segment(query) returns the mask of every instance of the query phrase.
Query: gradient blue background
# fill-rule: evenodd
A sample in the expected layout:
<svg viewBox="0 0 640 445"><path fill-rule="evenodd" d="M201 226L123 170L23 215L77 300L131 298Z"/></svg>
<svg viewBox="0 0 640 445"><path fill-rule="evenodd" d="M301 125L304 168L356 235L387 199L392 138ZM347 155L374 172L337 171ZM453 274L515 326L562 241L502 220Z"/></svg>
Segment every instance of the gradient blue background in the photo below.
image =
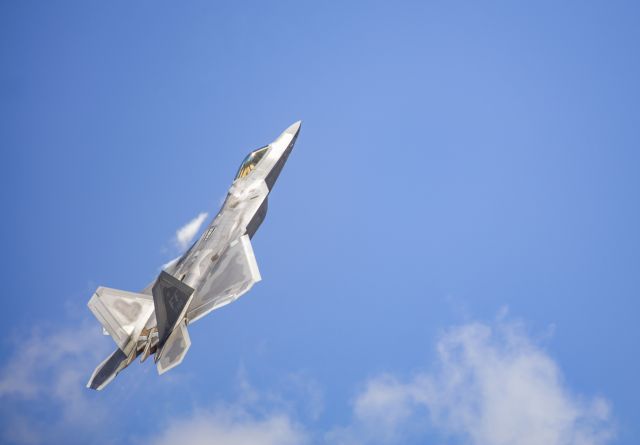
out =
<svg viewBox="0 0 640 445"><path fill-rule="evenodd" d="M112 429L115 438L155 431L157 418L177 416L194 404L232 398L239 367L261 388L277 387L282 375L293 372L311 376L324 388L325 410L315 425L318 430L346 419L355 383L381 372L408 373L428 363L438 331L470 319L491 319L504 305L535 332L555 331L546 348L561 366L569 386L578 393L604 395L611 403L619 430L616 445L640 442L638 326L640 275L640 9L637 2L284 2L3 2L0 6L0 131L2 154L3 331L7 339L34 325L72 325L87 316L86 302L97 285L133 290L143 288L175 253L170 241L176 229L202 211L216 212L245 153L268 142L292 122L303 119L301 135L270 199L268 216L253 242L263 279L247 296L190 328L193 346L179 372L190 376L189 389L161 399L153 394L163 383L149 363L131 366L109 387L111 399L122 398L123 421ZM137 395L127 390L140 378L153 390ZM4 363L14 347L7 340L0 349Z"/></svg>

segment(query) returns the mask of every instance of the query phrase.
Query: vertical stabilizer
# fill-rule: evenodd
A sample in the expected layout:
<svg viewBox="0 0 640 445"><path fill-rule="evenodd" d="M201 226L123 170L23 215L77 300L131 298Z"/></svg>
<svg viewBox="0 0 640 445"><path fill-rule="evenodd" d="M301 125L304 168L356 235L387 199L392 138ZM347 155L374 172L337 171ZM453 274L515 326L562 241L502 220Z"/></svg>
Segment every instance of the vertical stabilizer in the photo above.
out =
<svg viewBox="0 0 640 445"><path fill-rule="evenodd" d="M152 289L154 307L157 324L158 336L158 351L162 350L165 343L178 324L184 317L188 303L195 290L171 275L162 271Z"/></svg>

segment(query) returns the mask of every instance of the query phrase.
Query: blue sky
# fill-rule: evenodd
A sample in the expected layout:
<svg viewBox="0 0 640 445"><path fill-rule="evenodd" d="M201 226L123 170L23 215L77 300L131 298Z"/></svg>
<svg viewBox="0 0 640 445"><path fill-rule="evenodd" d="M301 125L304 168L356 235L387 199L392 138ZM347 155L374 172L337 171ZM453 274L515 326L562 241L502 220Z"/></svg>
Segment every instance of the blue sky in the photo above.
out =
<svg viewBox="0 0 640 445"><path fill-rule="evenodd" d="M4 317L0 347L0 430L2 443L125 443L148 444L181 443L344 444L637 444L640 440L638 326L640 275L640 110L640 9L635 2L240 2L19 2L0 4L0 131L4 170L2 177ZM113 347L85 306L98 284L133 291L143 288L178 251L175 232L205 211L213 218L242 158L298 119L304 120L299 140L271 197L267 219L252 241L263 280L239 301L190 326L192 347L182 366L159 378L150 363L131 365L101 394L83 389L89 374Z"/></svg>

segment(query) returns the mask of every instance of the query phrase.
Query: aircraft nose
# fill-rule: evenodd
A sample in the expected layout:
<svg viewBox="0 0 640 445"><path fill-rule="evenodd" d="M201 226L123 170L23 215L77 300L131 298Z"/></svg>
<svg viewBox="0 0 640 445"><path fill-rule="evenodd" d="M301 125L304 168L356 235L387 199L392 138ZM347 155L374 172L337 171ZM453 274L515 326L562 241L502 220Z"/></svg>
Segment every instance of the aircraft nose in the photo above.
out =
<svg viewBox="0 0 640 445"><path fill-rule="evenodd" d="M286 129L284 133L290 134L294 136L297 135L297 134L300 130L302 122L303 121L299 120L291 125Z"/></svg>
<svg viewBox="0 0 640 445"><path fill-rule="evenodd" d="M266 176L265 181L269 189L272 190L274 184L287 160L289 155L292 150L295 143L301 127L301 121L297 121L286 129L278 138L275 142L271 144L275 149L278 157L276 162Z"/></svg>

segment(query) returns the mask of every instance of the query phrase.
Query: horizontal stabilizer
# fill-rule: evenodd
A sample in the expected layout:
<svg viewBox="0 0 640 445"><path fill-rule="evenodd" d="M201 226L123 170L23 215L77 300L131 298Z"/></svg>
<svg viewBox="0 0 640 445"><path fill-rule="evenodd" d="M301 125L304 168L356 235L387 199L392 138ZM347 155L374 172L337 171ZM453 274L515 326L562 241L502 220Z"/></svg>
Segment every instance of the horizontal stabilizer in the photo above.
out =
<svg viewBox="0 0 640 445"><path fill-rule="evenodd" d="M157 363L157 369L159 374L162 374L175 367L182 362L191 344L190 339L184 318L179 325L172 331L164 346L160 352L159 359Z"/></svg>
<svg viewBox="0 0 640 445"><path fill-rule="evenodd" d="M157 324L158 336L158 350L161 350L172 332L177 325L183 318L194 289L184 283L166 272L162 271L152 289L153 299Z"/></svg>
<svg viewBox="0 0 640 445"><path fill-rule="evenodd" d="M138 336L152 313L154 308L153 301L150 295L141 294L103 287L98 287L88 304L90 310L102 325L104 329L110 335L121 350L125 350L129 339Z"/></svg>
<svg viewBox="0 0 640 445"><path fill-rule="evenodd" d="M94 371L86 387L96 390L101 390L114 379L118 372L124 368L127 365L128 359L127 355L120 349L116 349L110 356L101 363L98 366Z"/></svg>

